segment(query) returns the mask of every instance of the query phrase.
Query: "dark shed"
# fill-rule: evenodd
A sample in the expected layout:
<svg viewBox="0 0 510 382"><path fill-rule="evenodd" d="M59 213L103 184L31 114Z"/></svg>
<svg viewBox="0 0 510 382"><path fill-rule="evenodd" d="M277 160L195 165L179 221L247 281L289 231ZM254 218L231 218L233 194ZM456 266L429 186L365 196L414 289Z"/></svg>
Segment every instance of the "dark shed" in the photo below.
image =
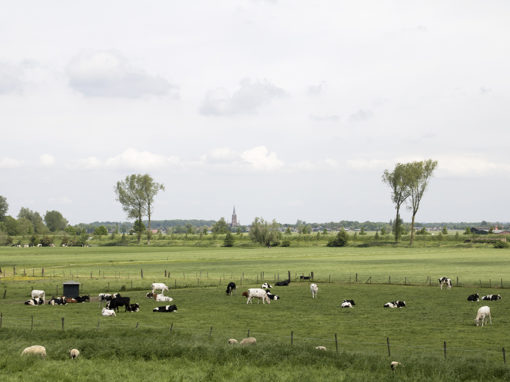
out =
<svg viewBox="0 0 510 382"><path fill-rule="evenodd" d="M63 283L63 293L65 297L74 298L78 297L79 295L79 291L80 283L78 282L72 281L68 281Z"/></svg>

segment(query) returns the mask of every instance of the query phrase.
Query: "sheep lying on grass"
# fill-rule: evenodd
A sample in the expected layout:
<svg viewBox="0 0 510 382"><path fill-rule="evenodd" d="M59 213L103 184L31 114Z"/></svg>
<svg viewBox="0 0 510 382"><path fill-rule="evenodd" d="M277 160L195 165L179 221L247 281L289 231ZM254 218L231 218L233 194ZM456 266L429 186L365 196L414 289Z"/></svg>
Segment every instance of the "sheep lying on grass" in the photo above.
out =
<svg viewBox="0 0 510 382"><path fill-rule="evenodd" d="M39 356L43 358L46 357L46 349L44 346L38 345L34 345L24 349L21 354L22 356L27 355L35 355Z"/></svg>
<svg viewBox="0 0 510 382"><path fill-rule="evenodd" d="M248 337L241 340L240 345L255 345L256 343L256 338L254 337Z"/></svg>
<svg viewBox="0 0 510 382"><path fill-rule="evenodd" d="M325 351L328 349L324 346L316 346L315 349L318 350Z"/></svg>
<svg viewBox="0 0 510 382"><path fill-rule="evenodd" d="M70 357L72 359L76 359L79 355L80 353L78 349L77 349L74 348L69 351Z"/></svg>
<svg viewBox="0 0 510 382"><path fill-rule="evenodd" d="M228 338L228 342L227 340L228 344L234 345L232 344L238 344L238 341L236 339L232 338L230 338L229 340Z"/></svg>

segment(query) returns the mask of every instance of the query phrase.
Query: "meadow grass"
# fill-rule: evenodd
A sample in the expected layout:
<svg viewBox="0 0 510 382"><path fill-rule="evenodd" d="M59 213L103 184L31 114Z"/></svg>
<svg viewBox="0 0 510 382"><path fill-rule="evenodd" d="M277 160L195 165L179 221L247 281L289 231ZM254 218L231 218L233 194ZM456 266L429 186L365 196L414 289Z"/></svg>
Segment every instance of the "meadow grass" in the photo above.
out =
<svg viewBox="0 0 510 382"><path fill-rule="evenodd" d="M488 286L488 280L510 280L510 251L485 248L270 248L243 249L219 248L158 248L117 247L109 248L0 248L0 265L5 277L0 278L0 296L6 290L6 299L0 298L2 325L0 332L0 373L8 380L23 380L27 374L43 380L80 380L138 380L142 379L195 381L260 380L392 380L396 378L403 381L502 380L510 376L502 360L502 348L510 343L510 307L506 290ZM45 289L49 297L71 274L82 283L82 292L95 296L100 292L119 291L141 305L140 313L120 313L114 318L101 317L97 296L89 303L60 306L24 306L31 289ZM240 292L249 287L260 287L263 271L265 281L286 277L287 269L294 276L314 271L319 285L319 299L312 300L308 282L293 280L288 287L274 287L273 292L282 298L271 304L246 304ZM153 313L152 307L163 305L145 297L152 281L167 281L171 288L170 293L179 310L173 314ZM19 359L22 348L40 343L48 348L47 360ZM494 324L482 328L473 326L476 311L482 304L491 306ZM500 293L504 298L499 301L472 303L466 301L467 295L477 291L481 294ZM228 338L244 338L249 334L258 338L253 349L225 345ZM459 278L463 287L440 291L436 279L443 275ZM83 355L70 369L57 367L67 359L67 350L78 347ZM383 303L397 299L406 300L406 309L383 309ZM225 296L225 287L231 276L238 285L238 291L231 297ZM340 302L347 298L356 300L355 309L339 309ZM395 373L389 370L389 361L395 359L406 366ZM31 269L45 267L46 277L31 277ZM318 352L313 348L319 345L327 346L328 352ZM443 359L443 341L447 342L447 360ZM15 264L18 274L15 278L8 273ZM430 275L434 279L431 287L424 279ZM165 269L172 274L166 280L162 277ZM339 353L335 351L335 333L338 339ZM391 358L387 353L387 337L390 342ZM405 279L414 285L402 285ZM364 283L371 276L372 284ZM24 267L27 276L20 275ZM143 267L144 279L139 278Z"/></svg>

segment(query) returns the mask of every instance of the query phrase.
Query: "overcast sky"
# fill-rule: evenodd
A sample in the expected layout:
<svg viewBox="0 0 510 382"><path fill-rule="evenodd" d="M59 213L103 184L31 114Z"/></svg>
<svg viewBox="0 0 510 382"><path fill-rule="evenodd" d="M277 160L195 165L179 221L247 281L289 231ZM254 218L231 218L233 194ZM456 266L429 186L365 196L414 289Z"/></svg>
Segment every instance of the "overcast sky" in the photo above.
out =
<svg viewBox="0 0 510 382"><path fill-rule="evenodd" d="M384 169L392 169L397 162L432 159L439 162L417 216L417 221L509 221L510 128L510 3L506 1L340 1L260 0L120 1L39 1L5 2L0 13L0 195L6 197L13 217L25 206L42 214L57 209L72 223L127 220L113 192L115 183L134 173L148 173L167 190L157 195L153 219L229 219L235 204L241 224L249 224L257 216L286 223L355 220L387 221L395 215L388 187L380 181Z"/></svg>

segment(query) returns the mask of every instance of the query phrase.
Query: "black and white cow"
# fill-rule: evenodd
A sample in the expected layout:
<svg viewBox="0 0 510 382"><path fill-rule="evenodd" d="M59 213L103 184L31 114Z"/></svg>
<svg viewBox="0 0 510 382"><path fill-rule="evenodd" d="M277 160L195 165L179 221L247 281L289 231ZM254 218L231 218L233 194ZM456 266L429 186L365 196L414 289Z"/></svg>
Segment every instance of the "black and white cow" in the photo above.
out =
<svg viewBox="0 0 510 382"><path fill-rule="evenodd" d="M78 296L75 298L77 302L77 303L90 302L90 297L87 295L83 295L85 296Z"/></svg>
<svg viewBox="0 0 510 382"><path fill-rule="evenodd" d="M405 301L402 301L398 300L396 301L389 302L383 305L385 306L383 307L388 308L401 308L406 307L406 305Z"/></svg>
<svg viewBox="0 0 510 382"><path fill-rule="evenodd" d="M450 278L444 277L442 277L438 279L440 285L440 289L442 290L444 286L450 289L452 288L452 282Z"/></svg>
<svg viewBox="0 0 510 382"><path fill-rule="evenodd" d="M162 306L154 308L153 307L153 312L172 312L177 311L177 306L175 305L165 305L167 306Z"/></svg>
<svg viewBox="0 0 510 382"><path fill-rule="evenodd" d="M127 310L129 312L139 312L140 310L139 304L137 303L132 304L128 305Z"/></svg>
<svg viewBox="0 0 510 382"><path fill-rule="evenodd" d="M44 300L38 297L34 298L33 298L24 302L25 305L35 306L44 304Z"/></svg>
<svg viewBox="0 0 510 382"><path fill-rule="evenodd" d="M467 298L467 301L475 302L480 301L480 298L478 293L474 293L476 294L469 295Z"/></svg>
<svg viewBox="0 0 510 382"><path fill-rule="evenodd" d="M345 302L349 303L353 306L356 305L354 301L355 300L349 299L344 299L343 302Z"/></svg>
<svg viewBox="0 0 510 382"><path fill-rule="evenodd" d="M269 291L267 291L267 297L271 300L278 300L281 298L277 295L272 294L270 291Z"/></svg>
<svg viewBox="0 0 510 382"><path fill-rule="evenodd" d="M124 306L126 312L128 309L128 307L130 303L130 298L128 297L115 297L106 304L107 309L119 311L119 306Z"/></svg>
<svg viewBox="0 0 510 382"><path fill-rule="evenodd" d="M496 301L501 299L501 295L495 295L492 294L484 296L483 295L482 300Z"/></svg>
<svg viewBox="0 0 510 382"><path fill-rule="evenodd" d="M236 289L236 284L233 282L229 282L226 289L226 294L230 296L231 296Z"/></svg>
<svg viewBox="0 0 510 382"><path fill-rule="evenodd" d="M48 301L48 304L53 306L56 305L64 305L67 303L66 300L65 296L59 297L55 297L51 296L53 297Z"/></svg>
<svg viewBox="0 0 510 382"><path fill-rule="evenodd" d="M99 296L100 301L109 301L113 298L112 294L106 293L99 293L98 298Z"/></svg>

